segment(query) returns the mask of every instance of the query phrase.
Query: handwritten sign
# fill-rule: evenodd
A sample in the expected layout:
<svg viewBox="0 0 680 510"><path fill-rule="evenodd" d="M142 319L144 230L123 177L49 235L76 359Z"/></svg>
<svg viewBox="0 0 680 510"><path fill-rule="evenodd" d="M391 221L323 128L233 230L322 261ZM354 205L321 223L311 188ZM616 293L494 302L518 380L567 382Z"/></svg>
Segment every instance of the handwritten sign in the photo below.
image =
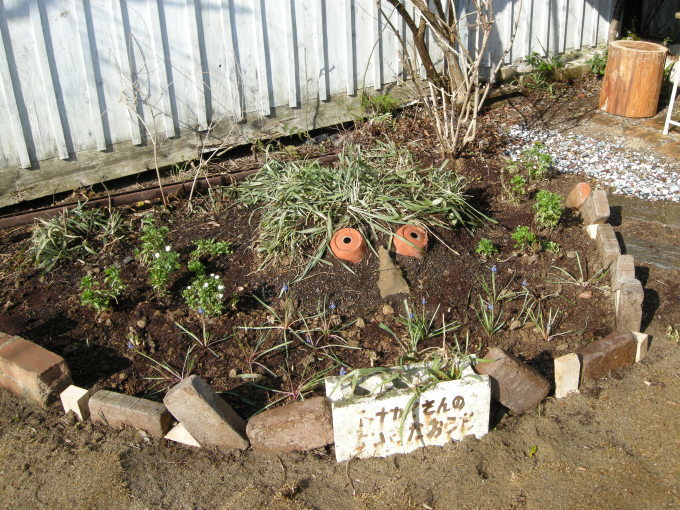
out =
<svg viewBox="0 0 680 510"><path fill-rule="evenodd" d="M423 446L441 445L462 439L469 434L479 438L488 432L490 405L490 385L487 375L440 383L417 396L411 389L390 388L386 391L374 392L378 383L374 380L368 381L353 392L341 378L328 378L326 382L326 392L332 403L336 456L338 462L354 458L382 457L398 453L407 453ZM362 393L370 393L365 396L356 396Z"/></svg>

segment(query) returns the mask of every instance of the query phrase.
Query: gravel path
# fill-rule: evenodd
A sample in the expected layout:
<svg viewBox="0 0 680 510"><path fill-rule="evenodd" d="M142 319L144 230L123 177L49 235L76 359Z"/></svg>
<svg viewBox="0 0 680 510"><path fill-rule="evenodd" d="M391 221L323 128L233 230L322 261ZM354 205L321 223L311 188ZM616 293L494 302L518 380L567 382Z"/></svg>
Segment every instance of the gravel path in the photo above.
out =
<svg viewBox="0 0 680 510"><path fill-rule="evenodd" d="M614 143L600 141L590 137L570 133L565 135L552 130L527 128L520 126L512 126L507 134L512 139L505 154L516 160L524 148L539 140L545 145L547 152L554 158L556 170L561 173L584 174L597 179L603 184L609 186L614 193L630 196L652 201L665 200L680 203L680 164L669 164L649 154L645 154L637 150L625 149L622 141Z"/></svg>

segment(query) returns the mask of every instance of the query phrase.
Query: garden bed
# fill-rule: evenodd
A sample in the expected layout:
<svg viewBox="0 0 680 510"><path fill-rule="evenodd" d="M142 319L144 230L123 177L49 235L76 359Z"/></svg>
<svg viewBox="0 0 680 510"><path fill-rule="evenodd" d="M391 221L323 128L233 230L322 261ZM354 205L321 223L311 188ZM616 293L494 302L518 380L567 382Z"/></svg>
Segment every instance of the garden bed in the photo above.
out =
<svg viewBox="0 0 680 510"><path fill-rule="evenodd" d="M444 339L440 334L423 340L417 347L421 351L447 343L467 348L468 353L483 354L489 346L499 346L525 360L546 376L551 376L552 359L611 333L615 328L609 291L579 282L598 274L594 246L575 215L566 210L557 228L538 228L534 223L533 201L538 190L551 187L550 174L527 183L527 193L511 202L500 177L506 163L498 135L486 127L481 139L485 152L445 163L437 154L421 112L405 112L394 121L367 123L359 130L342 133L332 142L373 147L378 140L390 140L412 152L416 168L444 165L464 177L470 205L493 219L470 231L459 225L450 230L433 226L428 254L420 259L391 254L412 292L381 299L378 287L378 258L371 252L350 270L326 251L324 259L299 281L300 265L288 256L263 269L253 248L261 209L235 206L230 193L216 191L194 198L190 215L185 201L175 200L168 211L145 204L122 209L123 222L131 227L123 239L109 244L93 244L94 251L57 264L48 274L22 261L30 242L30 228L13 231L2 240L0 331L23 336L64 357L72 372L74 384L156 398L189 371L202 377L246 418L267 405L322 393L321 378L358 368L399 364L406 353L398 340L409 341L408 326L433 321L434 329L452 323ZM223 287L224 314L208 318L189 308L181 294L193 277L186 267L196 240L210 239L232 243L233 253L205 259L206 273L218 275ZM153 216L157 226L168 226L167 243L179 255L180 269L172 273L165 296L159 297L148 282L148 270L134 254L140 244L141 218ZM96 280L111 265L118 265L125 290L111 309L99 313L81 304L79 287L82 277L90 272ZM560 246L557 252L517 249L511 235L517 226L528 226L539 236ZM500 251L485 258L476 253L481 238L489 239ZM494 311L499 331L488 333L483 326L481 317ZM501 298L493 311L487 290L494 278ZM204 340L203 327L215 343L206 348L179 327ZM369 240L375 248L391 241L384 232ZM557 317L552 329L547 331L549 316ZM533 319L526 313L533 302Z"/></svg>

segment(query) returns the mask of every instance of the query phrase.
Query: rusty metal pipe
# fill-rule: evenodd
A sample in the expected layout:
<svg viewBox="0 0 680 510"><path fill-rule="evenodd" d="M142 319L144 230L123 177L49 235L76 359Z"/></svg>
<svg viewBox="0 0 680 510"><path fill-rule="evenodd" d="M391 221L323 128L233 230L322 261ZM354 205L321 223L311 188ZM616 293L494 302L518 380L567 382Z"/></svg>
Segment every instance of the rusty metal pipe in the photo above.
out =
<svg viewBox="0 0 680 510"><path fill-rule="evenodd" d="M201 178L193 185L193 181L187 181L162 186L166 196L182 196L190 193L193 186L195 190L200 190L215 186L226 186L245 179L258 172L260 168L253 168L238 172ZM84 203L87 207L102 207L127 205L136 202L157 199L163 196L158 186L137 191L117 193L109 196L90 200ZM36 209L25 213L0 217L0 229L10 228L27 224L38 218L50 218L56 216L67 210L77 207L78 202L57 206L53 206ZM338 157L337 153L324 155L315 159L321 163L328 163L337 161Z"/></svg>

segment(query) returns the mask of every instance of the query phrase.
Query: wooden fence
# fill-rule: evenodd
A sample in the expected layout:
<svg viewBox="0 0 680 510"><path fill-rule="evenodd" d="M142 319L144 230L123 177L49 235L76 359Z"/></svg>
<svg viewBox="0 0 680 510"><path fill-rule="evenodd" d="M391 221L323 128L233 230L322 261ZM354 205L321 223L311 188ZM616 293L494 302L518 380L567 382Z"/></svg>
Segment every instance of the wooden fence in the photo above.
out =
<svg viewBox="0 0 680 510"><path fill-rule="evenodd" d="M235 143L307 130L348 120L356 109L361 88L383 90L406 78L399 42L390 25L403 32L406 28L386 2L381 6L373 0L0 0L0 206L134 173L195 157L199 148L224 142ZM495 0L496 22L487 61L497 58L506 48L514 21L519 20L518 33L508 60L517 60L534 50L544 54L605 42L613 0ZM463 29L466 44L474 48L474 29ZM455 2L461 15L467 12L469 0Z"/></svg>

